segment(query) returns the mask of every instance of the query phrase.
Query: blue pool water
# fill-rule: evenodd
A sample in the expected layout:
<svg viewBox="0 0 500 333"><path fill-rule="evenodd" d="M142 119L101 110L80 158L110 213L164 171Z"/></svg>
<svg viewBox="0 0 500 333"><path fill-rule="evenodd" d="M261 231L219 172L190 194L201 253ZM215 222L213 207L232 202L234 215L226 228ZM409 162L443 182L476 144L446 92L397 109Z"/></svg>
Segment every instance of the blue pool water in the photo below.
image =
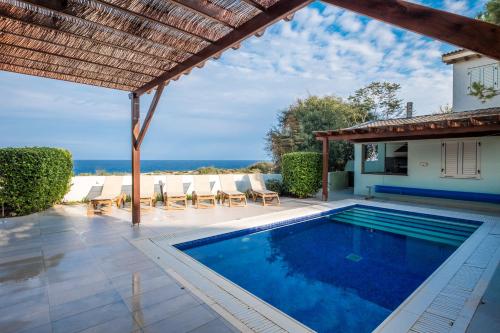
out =
<svg viewBox="0 0 500 333"><path fill-rule="evenodd" d="M265 230L248 230L214 238L179 244L178 248L225 277L306 325L319 332L345 332L360 333L372 331L416 289L432 272L437 269L480 224L468 221L445 219L423 215L411 215L403 212L375 209L357 205L353 208L320 216L303 222L290 224Z"/></svg>

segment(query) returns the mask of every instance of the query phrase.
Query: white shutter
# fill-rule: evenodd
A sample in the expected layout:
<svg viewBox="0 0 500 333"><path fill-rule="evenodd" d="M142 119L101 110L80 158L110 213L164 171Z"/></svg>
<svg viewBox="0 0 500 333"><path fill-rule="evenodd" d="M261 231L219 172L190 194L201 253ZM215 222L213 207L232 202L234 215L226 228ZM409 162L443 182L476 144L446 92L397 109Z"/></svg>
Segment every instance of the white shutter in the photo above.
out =
<svg viewBox="0 0 500 333"><path fill-rule="evenodd" d="M442 143L442 164L441 175L442 177L463 178L480 178L481 171L480 170L480 154L481 142L474 140L461 140L459 141L447 141Z"/></svg>
<svg viewBox="0 0 500 333"><path fill-rule="evenodd" d="M477 145L476 141L463 141L462 144L462 157L461 166L462 172L461 172L463 176L476 176L478 172L477 159Z"/></svg>
<svg viewBox="0 0 500 333"><path fill-rule="evenodd" d="M483 84L485 88L491 88L495 89L496 75L496 65L487 65L489 66L484 66L483 71Z"/></svg>
<svg viewBox="0 0 500 333"><path fill-rule="evenodd" d="M456 177L458 174L458 169L459 147L459 141L448 141L443 143L442 144L442 175L446 177Z"/></svg>

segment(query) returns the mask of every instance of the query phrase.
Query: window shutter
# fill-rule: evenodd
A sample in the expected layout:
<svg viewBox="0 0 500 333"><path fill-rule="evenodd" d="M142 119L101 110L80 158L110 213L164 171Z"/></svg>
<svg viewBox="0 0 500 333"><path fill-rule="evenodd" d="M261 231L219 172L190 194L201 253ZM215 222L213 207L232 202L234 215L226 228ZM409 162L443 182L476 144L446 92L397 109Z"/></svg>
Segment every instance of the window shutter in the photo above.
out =
<svg viewBox="0 0 500 333"><path fill-rule="evenodd" d="M452 177L458 175L458 169L459 147L459 142L455 141L450 141L442 143L442 172L443 176L447 176Z"/></svg>
<svg viewBox="0 0 500 333"><path fill-rule="evenodd" d="M497 77L497 65L488 65L490 66L485 66L483 69L483 85L487 88L493 88L493 89L497 88L495 84L496 82L498 85L496 75Z"/></svg>
<svg viewBox="0 0 500 333"><path fill-rule="evenodd" d="M478 174L477 151L477 141L463 141L462 144L462 160L461 167L463 176L477 176Z"/></svg>
<svg viewBox="0 0 500 333"><path fill-rule="evenodd" d="M471 87L473 82L478 82L482 84L483 84L482 75L481 76L482 69L480 68L471 68L468 70L469 82L468 89L469 93L471 91Z"/></svg>

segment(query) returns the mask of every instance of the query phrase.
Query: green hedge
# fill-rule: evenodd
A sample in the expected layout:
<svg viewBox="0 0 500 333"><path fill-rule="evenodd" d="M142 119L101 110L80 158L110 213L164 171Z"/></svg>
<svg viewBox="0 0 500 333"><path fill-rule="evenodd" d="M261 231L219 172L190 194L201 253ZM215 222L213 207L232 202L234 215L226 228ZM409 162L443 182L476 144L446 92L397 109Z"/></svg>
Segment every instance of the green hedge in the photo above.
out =
<svg viewBox="0 0 500 333"><path fill-rule="evenodd" d="M322 156L320 153L312 152L295 152L293 153L284 154L282 158L282 168L283 184L286 191L291 194L300 198L303 198L315 195L321 187L322 173Z"/></svg>
<svg viewBox="0 0 500 333"><path fill-rule="evenodd" d="M73 167L72 157L70 152L64 149L40 147L32 148L8 148L0 149L0 206L3 202L6 212L10 215L23 215L44 210L59 202L69 190Z"/></svg>

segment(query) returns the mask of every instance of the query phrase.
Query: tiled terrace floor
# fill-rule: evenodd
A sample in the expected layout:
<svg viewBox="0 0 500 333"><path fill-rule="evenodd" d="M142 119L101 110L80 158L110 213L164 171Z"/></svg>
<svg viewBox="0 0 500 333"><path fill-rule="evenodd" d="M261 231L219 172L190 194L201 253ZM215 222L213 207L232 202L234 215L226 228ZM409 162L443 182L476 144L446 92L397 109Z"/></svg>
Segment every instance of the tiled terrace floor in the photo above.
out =
<svg viewBox="0 0 500 333"><path fill-rule="evenodd" d="M85 206L59 206L45 212L24 217L0 220L0 333L21 332L54 333L91 332L221 332L231 332L235 329L210 308L186 290L132 245L129 240L184 230L261 214L300 207L319 203L311 200L285 200L280 207L264 207L252 204L245 208L237 207L233 208L221 207L199 210L192 208L182 211L166 211L160 208L144 211L142 226L132 228L130 222L130 211L114 209L112 216L101 216L87 217Z"/></svg>

